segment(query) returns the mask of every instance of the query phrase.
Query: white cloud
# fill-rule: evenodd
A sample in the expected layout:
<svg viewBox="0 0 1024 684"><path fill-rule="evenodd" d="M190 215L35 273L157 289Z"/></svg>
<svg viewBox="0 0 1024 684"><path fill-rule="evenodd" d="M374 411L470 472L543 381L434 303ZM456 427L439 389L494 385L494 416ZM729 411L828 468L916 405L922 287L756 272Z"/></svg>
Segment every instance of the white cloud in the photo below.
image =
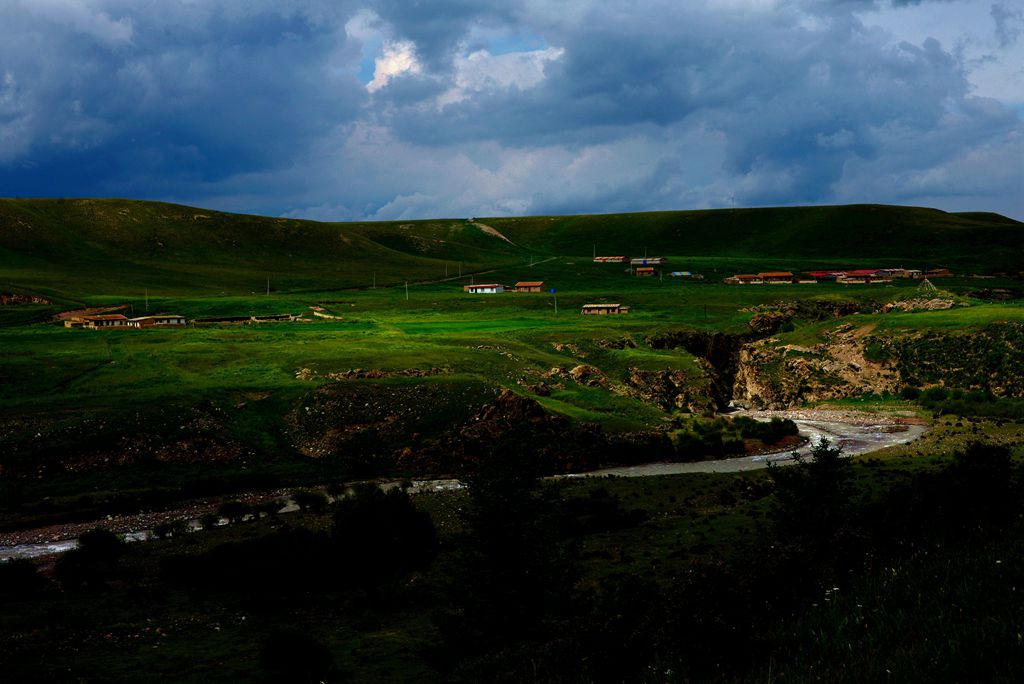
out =
<svg viewBox="0 0 1024 684"><path fill-rule="evenodd" d="M474 94L487 90L496 90L514 88L523 91L538 85L545 78L545 69L549 63L558 60L565 53L563 48L547 48L537 50L513 52L494 56L486 50L478 50L466 55L460 55L455 58L454 69L454 85L438 98L438 106L443 106L461 101Z"/></svg>
<svg viewBox="0 0 1024 684"><path fill-rule="evenodd" d="M387 86L390 81L396 77L405 74L420 74L424 70L416 57L414 44L410 41L399 41L384 44L382 55L376 59L373 79L365 86L370 93L375 92Z"/></svg>

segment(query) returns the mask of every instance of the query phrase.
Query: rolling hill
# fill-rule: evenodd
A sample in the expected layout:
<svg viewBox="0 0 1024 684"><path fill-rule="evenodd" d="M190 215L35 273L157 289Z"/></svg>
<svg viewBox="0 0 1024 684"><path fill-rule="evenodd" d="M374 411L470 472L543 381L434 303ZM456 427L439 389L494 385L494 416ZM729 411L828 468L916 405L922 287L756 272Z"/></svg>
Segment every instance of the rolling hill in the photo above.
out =
<svg viewBox="0 0 1024 684"><path fill-rule="evenodd" d="M28 290L70 299L88 294L120 295L148 287L181 294L212 294L262 291L268 277L275 291L319 291L439 278L460 268L465 272L481 271L534 256L645 253L753 260L793 260L794 267L837 266L873 262L921 268L941 266L981 273L1020 271L1024 262L1024 224L995 214L942 212L934 209L873 205L660 212L629 214L477 219L442 219L406 222L327 223L226 213L156 202L96 199L0 199L0 287Z"/></svg>

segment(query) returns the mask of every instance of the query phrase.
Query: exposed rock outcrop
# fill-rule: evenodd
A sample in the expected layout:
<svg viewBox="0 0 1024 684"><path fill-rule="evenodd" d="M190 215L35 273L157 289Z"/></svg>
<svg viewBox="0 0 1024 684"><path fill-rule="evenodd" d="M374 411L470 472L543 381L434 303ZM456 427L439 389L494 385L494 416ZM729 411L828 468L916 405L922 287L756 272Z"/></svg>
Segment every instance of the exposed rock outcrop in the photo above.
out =
<svg viewBox="0 0 1024 684"><path fill-rule="evenodd" d="M871 360L865 356L866 347L874 340L870 336L873 326L856 327L844 325L827 334L827 342L809 347L779 345L777 339L771 338L748 344L740 351L733 389L734 400L760 408L786 409L805 401L825 400L872 393L897 392L899 385L899 374L890 362Z"/></svg>
<svg viewBox="0 0 1024 684"><path fill-rule="evenodd" d="M709 414L714 412L715 406L707 379L701 378L704 382L696 381L683 371L667 369L655 370L643 370L636 368L630 368L630 375L626 382L630 395L668 411L683 409L696 414Z"/></svg>
<svg viewBox="0 0 1024 684"><path fill-rule="evenodd" d="M711 333L698 331L676 331L646 338L647 343L654 349L682 348L696 357L710 379L709 393L717 407L724 408L733 399L733 387L738 364L740 350L746 342L755 337L754 335L736 335L718 332Z"/></svg>

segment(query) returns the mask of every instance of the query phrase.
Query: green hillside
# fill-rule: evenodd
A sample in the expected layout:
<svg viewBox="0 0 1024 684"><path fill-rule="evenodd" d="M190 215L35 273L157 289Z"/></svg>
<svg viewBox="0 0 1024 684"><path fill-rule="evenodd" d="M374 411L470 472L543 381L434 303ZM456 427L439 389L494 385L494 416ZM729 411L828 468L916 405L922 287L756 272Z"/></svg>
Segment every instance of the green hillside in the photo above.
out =
<svg viewBox="0 0 1024 684"><path fill-rule="evenodd" d="M507 261L517 248L461 220L382 224L337 224L232 214L161 203L117 200L0 200L0 286L13 286L56 295L109 294L136 294L143 286L177 293L218 294L225 290L237 294L263 290L268 277L274 290L335 289L380 283L443 277L446 262L454 272L460 261L467 272Z"/></svg>
<svg viewBox="0 0 1024 684"><path fill-rule="evenodd" d="M225 213L162 203L124 200L0 200L0 287L74 300L88 295L135 296L144 288L177 295L245 295L265 289L267 277L278 292L320 291L440 279L447 275L485 271L533 257L603 254L662 254L686 257L719 259L723 270L742 265L800 269L868 263L923 268L942 266L973 272L1020 271L1024 260L1024 224L991 213L952 214L932 209L870 205L666 212L582 216L436 220L407 222L328 223Z"/></svg>
<svg viewBox="0 0 1024 684"><path fill-rule="evenodd" d="M674 255L813 260L827 267L868 260L919 268L939 266L982 271L1019 271L1024 263L1024 224L996 214L952 214L933 209L877 205L836 206L664 212L580 216L483 219L519 244L562 254L589 255L594 248L600 254L669 254Z"/></svg>

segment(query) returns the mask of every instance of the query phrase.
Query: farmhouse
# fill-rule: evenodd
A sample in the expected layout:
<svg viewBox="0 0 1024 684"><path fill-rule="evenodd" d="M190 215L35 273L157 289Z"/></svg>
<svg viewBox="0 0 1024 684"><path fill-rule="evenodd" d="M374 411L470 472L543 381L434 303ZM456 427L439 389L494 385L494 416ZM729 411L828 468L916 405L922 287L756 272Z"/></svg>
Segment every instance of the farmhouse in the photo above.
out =
<svg viewBox="0 0 1024 684"><path fill-rule="evenodd" d="M158 314L158 315L139 317L131 319L129 325L133 327L143 328L150 327L177 326L184 326L186 322L185 316L170 314Z"/></svg>
<svg viewBox="0 0 1024 684"><path fill-rule="evenodd" d="M594 256L592 260L596 263L624 263L628 260L626 256Z"/></svg>
<svg viewBox="0 0 1024 684"><path fill-rule="evenodd" d="M738 274L724 279L724 283L729 284L762 284L762 281L759 275L749 274Z"/></svg>
<svg viewBox="0 0 1024 684"><path fill-rule="evenodd" d="M797 279L792 272L775 271L773 272L763 272L758 274L758 278L765 284L781 284L794 283Z"/></svg>
<svg viewBox="0 0 1024 684"><path fill-rule="evenodd" d="M598 315L621 314L627 314L631 309L627 306L623 306L619 303L607 304L583 304L581 312L582 315Z"/></svg>
<svg viewBox="0 0 1024 684"><path fill-rule="evenodd" d="M98 328L119 327L130 327L130 322L128 318L120 314L107 314L103 315L81 316L81 327L94 329Z"/></svg>
<svg viewBox="0 0 1024 684"><path fill-rule="evenodd" d="M476 284L464 286L464 291L473 294L488 294L503 293L505 289L504 285L500 284Z"/></svg>
<svg viewBox="0 0 1024 684"><path fill-rule="evenodd" d="M524 281L522 282L517 282L512 290L516 292L543 292L544 281Z"/></svg>

